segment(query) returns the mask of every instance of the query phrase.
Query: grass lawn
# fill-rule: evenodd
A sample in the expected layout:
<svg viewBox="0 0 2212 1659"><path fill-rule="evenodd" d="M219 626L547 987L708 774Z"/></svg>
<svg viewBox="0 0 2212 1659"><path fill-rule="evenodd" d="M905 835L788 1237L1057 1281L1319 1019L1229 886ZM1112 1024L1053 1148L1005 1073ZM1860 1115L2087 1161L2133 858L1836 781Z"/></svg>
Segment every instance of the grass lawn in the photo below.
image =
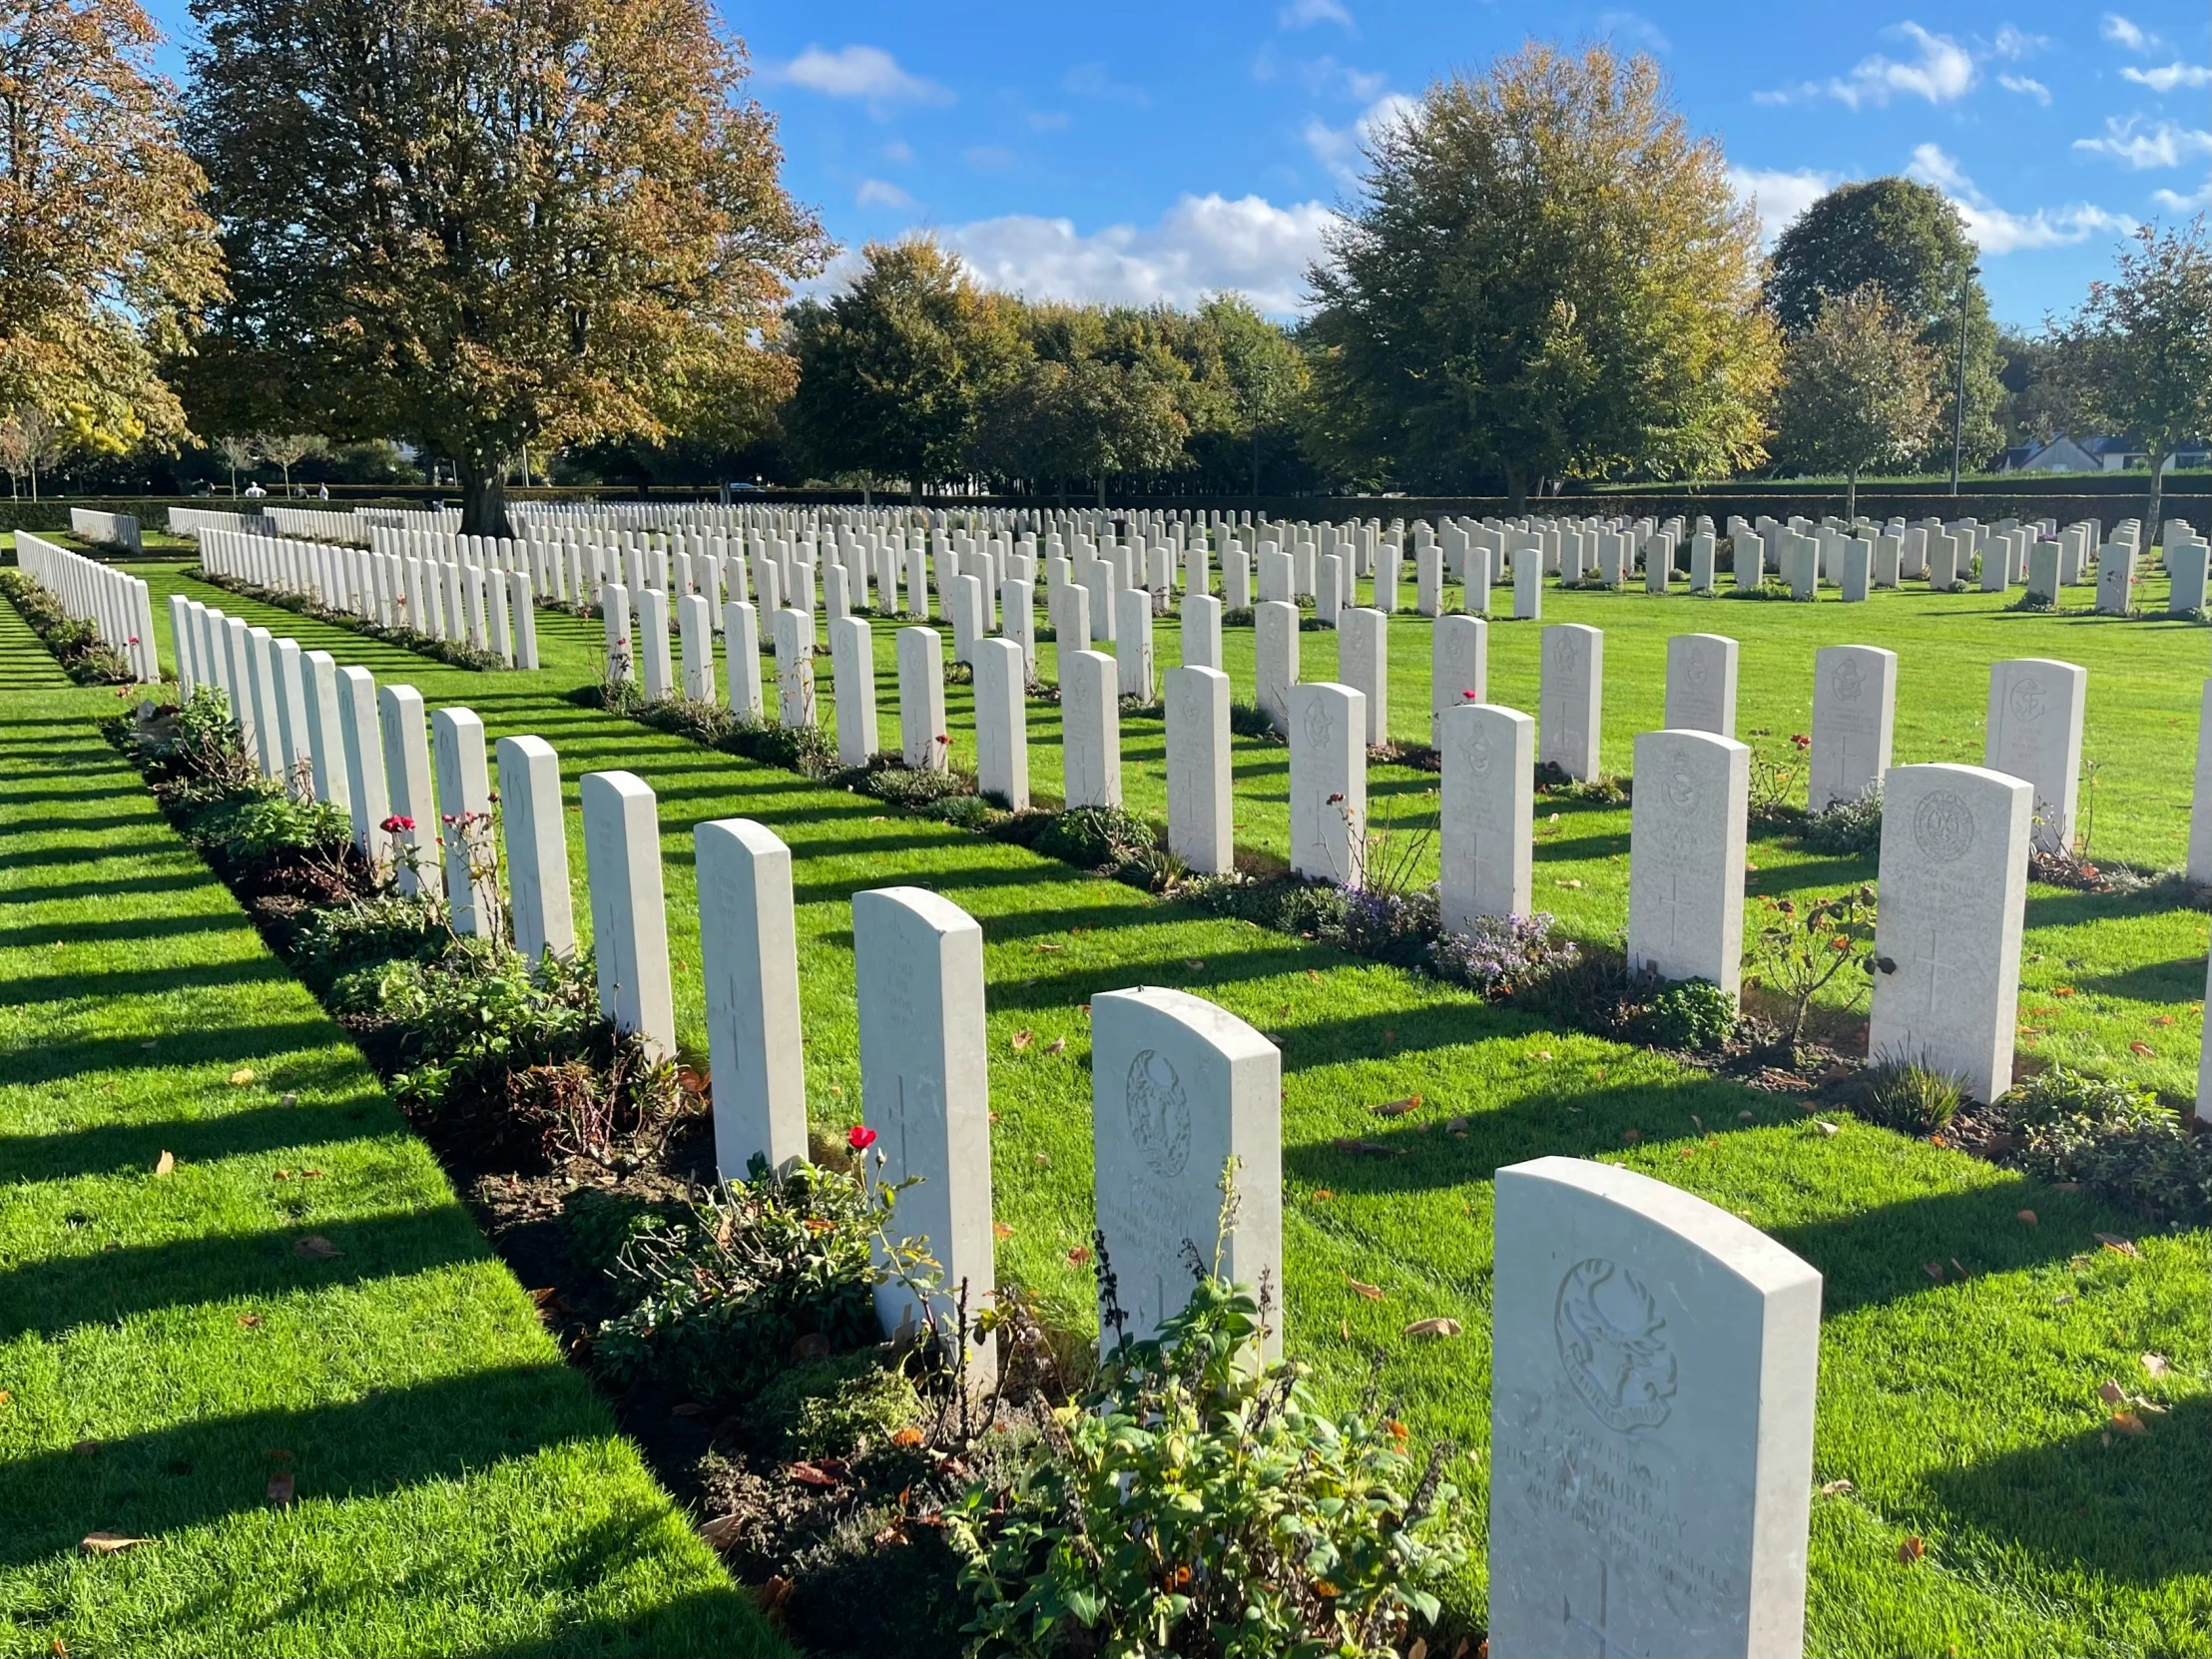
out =
<svg viewBox="0 0 2212 1659"><path fill-rule="evenodd" d="M1485 1447L1490 1182L1495 1167L1549 1151L1619 1160L1702 1194L1769 1230L1828 1278L1816 1476L1853 1487L1815 1501L1809 1650L1819 1655L2199 1652L2212 1642L2212 1533L2201 1498L2212 1473L2202 1332L2207 1235L2144 1236L2134 1258L2098 1246L2095 1232L2134 1236L2130 1217L1952 1152L1849 1121L1827 1137L1789 1101L1689 1072L1650 1052L1547 1028L1437 983L1146 896L1058 863L572 705L559 695L589 676L596 625L541 618L547 670L471 675L189 583L189 592L482 715L493 736L534 732L555 745L568 786L599 767L635 770L658 791L681 1038L701 1047L702 1009L691 827L738 814L773 826L794 848L811 1113L828 1130L858 1116L848 897L854 889L902 880L936 887L976 915L986 931L1000 1275L1036 1286L1071 1326L1090 1322L1088 1278L1066 1259L1091 1228L1086 1002L1097 991L1141 982L1182 986L1221 1002L1284 1044L1285 1233L1290 1345L1333 1390L1355 1388L1378 1347L1418 1430ZM1247 839L1266 844L1282 751L1248 744L1238 758ZM2096 1387L2107 1377L2167 1407L2141 1436L2110 1433ZM1534 659L1526 630L1500 629L1492 696L1515 699L1510 658ZM1405 1323L1438 1314L1462 1320L1465 1337L1421 1346L1398 1339ZM1713 617L1679 599L1707 627L1748 624L1798 607L1732 604ZM1039 788L1052 783L1054 710L1033 717ZM1626 839L1623 814L1571 862L1593 870ZM1971 731L1981 682L1959 670L1958 730ZM1418 1091L1423 1110L1389 1123L1369 1108ZM1926 1559L1903 1566L1897 1550L1908 1535L1927 1540ZM1387 1157L1340 1150L1340 1139L1385 1145ZM2143 1354L2170 1356L2172 1372L2151 1379ZM1357 1294L1348 1277L1382 1287L1380 1303ZM1460 1600L1479 1617L1479 1571ZM585 867L572 814L572 877Z"/></svg>
<svg viewBox="0 0 2212 1659"><path fill-rule="evenodd" d="M562 1363L523 1289L496 1259L350 1043L270 954L229 893L171 831L135 774L92 728L113 693L72 688L9 606L0 608L0 1653L30 1654L776 1653L782 1646L656 1483L583 1378ZM94 1530L155 1540L117 1555L79 1553ZM296 1505L272 1507L270 1480L289 1474Z"/></svg>

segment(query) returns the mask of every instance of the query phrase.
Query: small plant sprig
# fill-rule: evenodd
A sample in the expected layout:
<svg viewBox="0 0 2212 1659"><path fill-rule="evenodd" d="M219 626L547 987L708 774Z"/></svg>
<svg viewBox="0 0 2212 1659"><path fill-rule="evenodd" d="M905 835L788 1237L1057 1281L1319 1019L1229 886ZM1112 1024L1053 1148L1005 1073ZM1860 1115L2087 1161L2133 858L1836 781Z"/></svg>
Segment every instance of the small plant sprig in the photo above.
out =
<svg viewBox="0 0 2212 1659"><path fill-rule="evenodd" d="M1764 920L1752 942L1756 971L1749 981L1785 998L1793 1007L1788 1039L1793 1050L1801 1043L1812 1004L1818 994L1853 968L1858 971L1845 980L1849 1004L1854 1005L1871 983L1877 895L1872 884L1829 897L1813 896L1801 901L1788 898L1762 898Z"/></svg>

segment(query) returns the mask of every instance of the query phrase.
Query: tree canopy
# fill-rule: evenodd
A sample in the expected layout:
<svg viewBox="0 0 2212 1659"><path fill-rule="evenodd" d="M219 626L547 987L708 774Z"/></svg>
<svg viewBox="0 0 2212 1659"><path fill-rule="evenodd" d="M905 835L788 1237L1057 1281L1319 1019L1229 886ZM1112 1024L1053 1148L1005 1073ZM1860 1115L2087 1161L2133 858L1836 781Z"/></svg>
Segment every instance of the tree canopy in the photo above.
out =
<svg viewBox="0 0 2212 1659"><path fill-rule="evenodd" d="M1914 319L1892 304L1879 283L1871 282L1847 294L1825 294L1813 324L1787 340L1779 438L1783 453L1811 470L1842 470L1848 479L1846 518L1856 517L1856 484L1862 470L1903 465L1928 441L1939 413L1937 354L1920 341Z"/></svg>
<svg viewBox="0 0 2212 1659"><path fill-rule="evenodd" d="M0 0L0 410L37 411L29 424L58 432L61 445L117 454L145 442L172 448L187 429L180 399L159 373L159 359L188 349L199 310L223 291L213 224L199 206L203 175L182 146L175 93L151 68L158 32L135 0Z"/></svg>
<svg viewBox="0 0 2212 1659"><path fill-rule="evenodd" d="M1772 320L1758 303L1759 258L1756 218L1729 193L1719 144L1688 132L1653 61L1596 45L1577 53L1533 42L1479 74L1433 84L1415 109L1375 136L1363 189L1309 276L1319 304L1310 326L1318 403L1330 413L1319 434L1345 466L1412 487L1465 489L1500 480L1516 502L1545 479L1638 470L1663 476L1719 474L1762 457L1763 411L1778 361Z"/></svg>
<svg viewBox="0 0 2212 1659"><path fill-rule="evenodd" d="M789 386L790 362L761 344L794 280L820 270L829 248L815 220L784 191L773 119L747 96L744 48L722 37L704 0L194 0L206 44L194 53L193 133L233 273L234 298L219 311L205 384L249 405L226 410L230 429L286 426L346 437L400 435L453 462L463 489L463 526L476 533L503 526L503 467L524 446L668 432L689 412L736 403L763 419Z"/></svg>

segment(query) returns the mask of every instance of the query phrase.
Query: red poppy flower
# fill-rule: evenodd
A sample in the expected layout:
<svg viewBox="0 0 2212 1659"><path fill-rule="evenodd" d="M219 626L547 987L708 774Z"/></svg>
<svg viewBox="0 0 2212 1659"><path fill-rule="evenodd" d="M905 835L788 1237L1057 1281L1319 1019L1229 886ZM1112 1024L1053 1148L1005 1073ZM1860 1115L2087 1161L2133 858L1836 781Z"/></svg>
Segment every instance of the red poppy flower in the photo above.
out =
<svg viewBox="0 0 2212 1659"><path fill-rule="evenodd" d="M855 1124L848 1129L846 1139L849 1148L856 1152L864 1151L878 1139L877 1132L863 1125Z"/></svg>

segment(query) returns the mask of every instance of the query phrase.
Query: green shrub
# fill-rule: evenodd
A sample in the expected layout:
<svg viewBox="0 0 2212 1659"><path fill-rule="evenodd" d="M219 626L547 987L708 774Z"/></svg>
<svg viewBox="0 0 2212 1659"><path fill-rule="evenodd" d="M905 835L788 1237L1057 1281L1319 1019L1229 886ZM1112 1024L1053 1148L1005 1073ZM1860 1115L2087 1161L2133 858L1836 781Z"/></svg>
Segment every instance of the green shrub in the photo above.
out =
<svg viewBox="0 0 2212 1659"><path fill-rule="evenodd" d="M1646 1040L1662 1047L1710 1052L1722 1049L1733 1035L1739 1018L1735 999L1717 985L1707 980L1669 981L1650 998L1638 1024Z"/></svg>
<svg viewBox="0 0 2212 1659"><path fill-rule="evenodd" d="M561 1219L567 1235L570 1260L581 1270L599 1275L612 1271L630 1239L680 1220L687 1208L679 1203L655 1203L633 1195L582 1185L569 1193L563 1201Z"/></svg>
<svg viewBox="0 0 2212 1659"><path fill-rule="evenodd" d="M452 936L431 904L424 898L387 892L316 912L301 925L294 942L292 966L311 987L325 991L341 976L361 967L400 959L426 961L440 954Z"/></svg>
<svg viewBox="0 0 2212 1659"><path fill-rule="evenodd" d="M1932 1134L1948 1124L1962 1102L1962 1084L1958 1078L1912 1059L1878 1059L1859 1081L1855 1109L1871 1122L1907 1133Z"/></svg>
<svg viewBox="0 0 2212 1659"><path fill-rule="evenodd" d="M1857 798L1837 803L1807 819L1798 834L1809 849L1834 856L1876 856L1880 853L1883 820L1882 788L1878 780Z"/></svg>
<svg viewBox="0 0 2212 1659"><path fill-rule="evenodd" d="M1257 705L1232 701L1230 709L1230 726L1234 735L1278 742L1286 741L1268 712Z"/></svg>
<svg viewBox="0 0 2212 1659"><path fill-rule="evenodd" d="M1206 1275L1156 1341L1122 1345L1107 1361L1096 1393L1059 1409L1008 1485L978 1484L946 1515L947 1537L962 1558L961 1581L974 1598L976 1650L1019 1654L1180 1654L1262 1659L1288 1654L1378 1659L1399 1654L1414 1625L1438 1616L1434 1587L1465 1564L1470 1547L1463 1501L1443 1470L1453 1448L1439 1443L1423 1465L1411 1457L1403 1424L1369 1401L1336 1421L1318 1411L1297 1366L1262 1359L1265 1312L1251 1292Z"/></svg>
<svg viewBox="0 0 2212 1659"><path fill-rule="evenodd" d="M279 793L226 800L196 815L188 827L188 835L197 843L243 861L259 862L280 857L339 853L351 838L348 814L326 803L304 803Z"/></svg>
<svg viewBox="0 0 2212 1659"><path fill-rule="evenodd" d="M2019 1132L2051 1128L2076 1120L2096 1131L2132 1133L2172 1118L2150 1090L2122 1081L2091 1077L2056 1063L2013 1088L2003 1099L2008 1126Z"/></svg>
<svg viewBox="0 0 2212 1659"><path fill-rule="evenodd" d="M855 790L903 810L921 812L951 797L974 794L974 778L947 770L913 769L898 765L882 765L845 775Z"/></svg>
<svg viewBox="0 0 2212 1659"><path fill-rule="evenodd" d="M1085 808L1055 814L1029 843L1037 851L1090 869L1114 865L1130 854L1151 850L1156 840L1149 824L1135 815L1118 808Z"/></svg>
<svg viewBox="0 0 2212 1659"><path fill-rule="evenodd" d="M776 1435L785 1456L810 1458L853 1456L886 1442L901 1429L916 1424L924 1409L919 1393L903 1373L883 1368L869 1352L795 1365L763 1388L750 1416L759 1429Z"/></svg>
<svg viewBox="0 0 2212 1659"><path fill-rule="evenodd" d="M862 1179L801 1162L782 1174L761 1169L743 1182L715 1187L679 1222L642 1227L622 1246L611 1274L630 1310L602 1325L595 1347L601 1364L618 1380L650 1375L704 1398L751 1394L787 1366L799 1338L819 1335L834 1354L875 1341L873 1237L890 1209L889 1192Z"/></svg>

